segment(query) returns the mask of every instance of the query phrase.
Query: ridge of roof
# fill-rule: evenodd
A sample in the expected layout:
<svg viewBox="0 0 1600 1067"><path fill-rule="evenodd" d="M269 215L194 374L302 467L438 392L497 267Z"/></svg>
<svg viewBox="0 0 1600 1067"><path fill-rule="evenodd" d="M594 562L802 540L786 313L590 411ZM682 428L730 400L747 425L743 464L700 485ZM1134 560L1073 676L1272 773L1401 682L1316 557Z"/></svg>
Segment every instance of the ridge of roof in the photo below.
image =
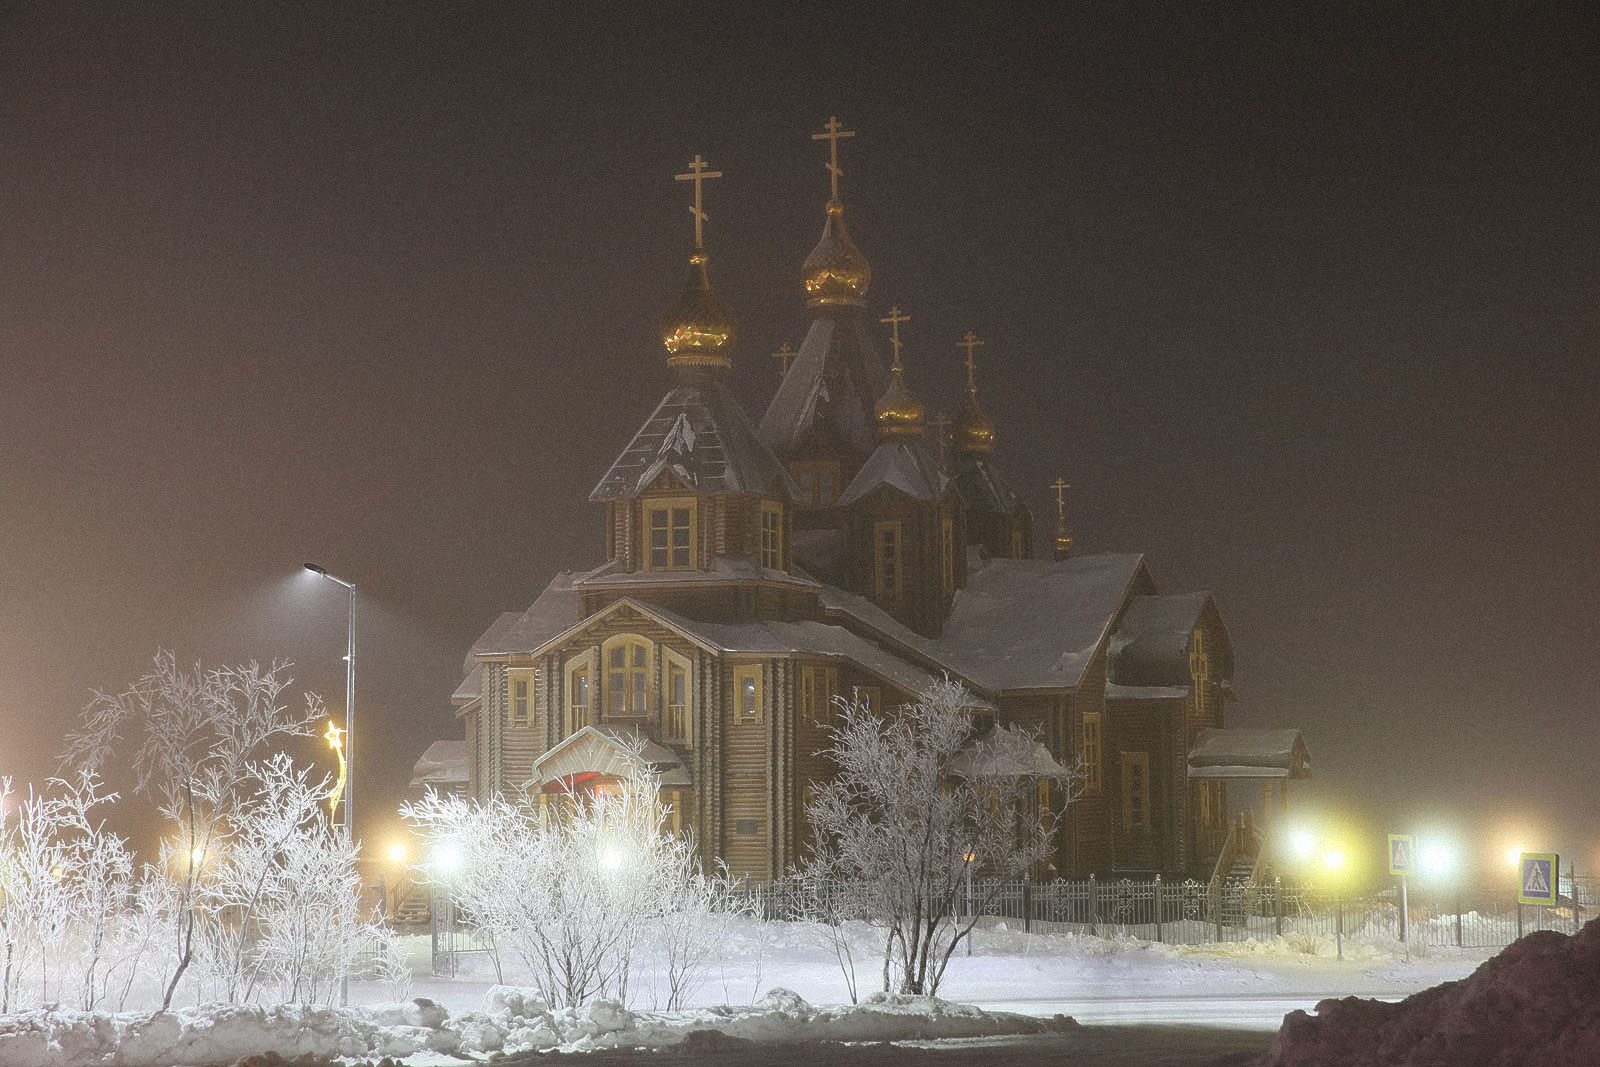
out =
<svg viewBox="0 0 1600 1067"><path fill-rule="evenodd" d="M818 309L789 368L760 421L758 433L767 446L782 457L794 456L816 435L849 449L864 459L876 445L872 408L888 385L888 375L872 341L863 307L832 306Z"/></svg>
<svg viewBox="0 0 1600 1067"><path fill-rule="evenodd" d="M880 487L887 487L917 501L936 501L943 498L952 483L927 450L911 442L899 440L882 442L877 446L836 502L838 507L847 507Z"/></svg>

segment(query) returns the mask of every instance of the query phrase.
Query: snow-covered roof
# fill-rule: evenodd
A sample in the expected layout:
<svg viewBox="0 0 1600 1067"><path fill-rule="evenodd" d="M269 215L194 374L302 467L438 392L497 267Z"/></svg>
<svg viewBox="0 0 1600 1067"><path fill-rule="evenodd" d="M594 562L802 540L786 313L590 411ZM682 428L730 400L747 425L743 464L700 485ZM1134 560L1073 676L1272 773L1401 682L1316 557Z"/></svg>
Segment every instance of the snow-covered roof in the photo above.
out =
<svg viewBox="0 0 1600 1067"><path fill-rule="evenodd" d="M989 559L969 571L967 587L959 591L940 637L923 638L862 597L825 586L823 605L883 638L925 656L935 665L990 693L1016 689L1075 688L1127 596L1144 574L1143 556L1138 554L1099 554L1060 561Z"/></svg>
<svg viewBox="0 0 1600 1067"><path fill-rule="evenodd" d="M1207 592L1183 593L1185 594L1134 597L1127 606L1109 645L1108 677L1111 681L1128 686L1187 686L1191 680L1189 657L1191 636L1212 597ZM1231 675L1231 656L1223 656L1219 665L1225 678Z"/></svg>
<svg viewBox="0 0 1600 1067"><path fill-rule="evenodd" d="M921 444L900 440L880 443L837 501L838 506L847 507L880 487L892 489L916 501L937 501L944 497L951 481L943 472L934 458Z"/></svg>
<svg viewBox="0 0 1600 1067"><path fill-rule="evenodd" d="M465 740L442 740L431 743L414 765L410 788L417 791L430 786L446 786L467 783L469 776L467 744Z"/></svg>
<svg viewBox="0 0 1600 1067"><path fill-rule="evenodd" d="M609 563L575 578L573 584L577 589L623 585L666 585L714 581L749 580L816 588L819 584L808 577L762 566L744 557L715 556L705 570L627 571L620 562Z"/></svg>
<svg viewBox="0 0 1600 1067"><path fill-rule="evenodd" d="M683 382L666 394L588 497L595 502L629 498L650 487L662 473L669 472L696 493L753 493L797 499L799 494L783 465L758 436L742 406L729 394L718 378L696 377Z"/></svg>
<svg viewBox="0 0 1600 1067"><path fill-rule="evenodd" d="M984 735L968 743L951 761L951 771L958 776L968 778L1021 777L1066 778L1069 771L1052 757L1044 744L1036 741L1023 752L1015 752L1005 745L1006 751L999 751L994 743L996 727L992 727Z"/></svg>
<svg viewBox="0 0 1600 1067"><path fill-rule="evenodd" d="M565 630L582 618L581 600L574 586L576 576L571 572L559 572L525 612L504 615L474 643L469 656L500 655L527 652L542 645L551 637Z"/></svg>
<svg viewBox="0 0 1600 1067"><path fill-rule="evenodd" d="M466 673L462 681L453 693L451 699L453 704L459 705L480 699L482 695L482 665L475 663Z"/></svg>
<svg viewBox="0 0 1600 1067"><path fill-rule="evenodd" d="M1008 484L992 461L981 453L961 452L955 456L955 484L969 510L981 513L1011 515L1025 508L1022 499Z"/></svg>
<svg viewBox="0 0 1600 1067"><path fill-rule="evenodd" d="M1308 778L1310 774L1309 752L1300 731L1292 729L1202 729L1188 758L1189 776L1193 778Z"/></svg>
<svg viewBox="0 0 1600 1067"><path fill-rule="evenodd" d="M807 445L817 443L846 448L862 459L875 448L873 407L888 385L888 374L876 350L864 308L837 306L819 309L795 357L759 424L760 439L779 456L791 457Z"/></svg>
<svg viewBox="0 0 1600 1067"><path fill-rule="evenodd" d="M669 749L636 733L605 726L590 726L582 728L533 761L531 781L536 789L552 781L592 773L623 778L641 765L657 777L660 784L668 786L684 786L692 784L691 775L678 756Z"/></svg>

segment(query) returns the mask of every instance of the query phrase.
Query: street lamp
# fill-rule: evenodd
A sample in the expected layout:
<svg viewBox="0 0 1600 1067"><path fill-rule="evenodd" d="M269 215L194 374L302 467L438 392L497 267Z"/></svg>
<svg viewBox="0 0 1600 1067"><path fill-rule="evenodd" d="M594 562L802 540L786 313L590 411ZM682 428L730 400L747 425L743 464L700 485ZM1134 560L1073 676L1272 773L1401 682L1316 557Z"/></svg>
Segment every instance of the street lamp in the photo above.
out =
<svg viewBox="0 0 1600 1067"><path fill-rule="evenodd" d="M345 721L343 741L343 758L349 767L344 788L344 817L343 824L347 841L353 842L353 778L353 706L355 667L355 649L356 587L354 583L335 576L319 563L304 563L305 569L346 589L348 594L348 627L347 636Z"/></svg>

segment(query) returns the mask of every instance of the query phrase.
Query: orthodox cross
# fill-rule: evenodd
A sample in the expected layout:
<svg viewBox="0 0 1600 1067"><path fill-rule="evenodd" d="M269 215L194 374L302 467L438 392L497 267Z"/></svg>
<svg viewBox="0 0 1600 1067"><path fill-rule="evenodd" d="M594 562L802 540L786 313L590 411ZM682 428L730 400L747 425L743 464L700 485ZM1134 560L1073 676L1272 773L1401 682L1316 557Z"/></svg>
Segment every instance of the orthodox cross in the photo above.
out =
<svg viewBox="0 0 1600 1067"><path fill-rule="evenodd" d="M900 356L901 346L901 341L899 337L899 324L910 321L910 316L903 314L897 305L890 309L889 315L879 321L891 325L891 343L894 354L893 364L895 369L900 369L902 365Z"/></svg>
<svg viewBox="0 0 1600 1067"><path fill-rule="evenodd" d="M785 342L779 350L771 354L771 358L780 361L780 378L786 377L791 362L797 353Z"/></svg>
<svg viewBox="0 0 1600 1067"><path fill-rule="evenodd" d="M936 413L935 417L926 424L934 429L938 443L938 459L942 466L946 461L946 449L949 437L948 429L952 421L942 411Z"/></svg>
<svg viewBox="0 0 1600 1067"><path fill-rule="evenodd" d="M702 191L703 181L722 177L722 172L706 170L709 164L697 154L690 166L689 172L675 175L675 181L694 181L694 203L690 210L695 220L695 246L698 250L703 247L703 223L708 217L703 210Z"/></svg>
<svg viewBox="0 0 1600 1067"><path fill-rule="evenodd" d="M1050 487L1056 491L1056 500L1058 507L1058 523L1064 527L1065 523L1064 512L1064 491L1072 486L1059 477Z"/></svg>
<svg viewBox="0 0 1600 1067"><path fill-rule="evenodd" d="M967 350L965 364L967 371L969 389L975 388L975 365L973 357L973 349L984 344L970 329L958 343L958 347L963 347Z"/></svg>
<svg viewBox="0 0 1600 1067"><path fill-rule="evenodd" d="M826 167L830 174L831 182L831 199L839 200L839 178L843 174L838 165L838 140L855 136L855 131L844 130L836 117L830 117L823 133L815 133L811 135L813 140L828 140L830 144L830 159Z"/></svg>

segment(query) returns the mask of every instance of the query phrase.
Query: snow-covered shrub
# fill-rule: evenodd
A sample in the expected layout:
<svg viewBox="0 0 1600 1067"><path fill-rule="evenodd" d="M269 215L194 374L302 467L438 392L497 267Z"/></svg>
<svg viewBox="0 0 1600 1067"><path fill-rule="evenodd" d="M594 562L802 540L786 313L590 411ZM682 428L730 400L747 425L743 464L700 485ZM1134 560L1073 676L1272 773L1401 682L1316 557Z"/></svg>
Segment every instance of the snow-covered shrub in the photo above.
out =
<svg viewBox="0 0 1600 1067"><path fill-rule="evenodd" d="M654 948L666 963L667 1007L677 1008L700 979L716 940L723 895L698 868L690 838L669 833L655 777L641 771L588 794L563 794L546 798L546 804L512 803L498 796L483 804L434 792L401 810L425 840L428 858L420 876L449 895L463 920L521 962L531 974L540 996L550 1005L576 1007L602 997L628 1002L636 952Z"/></svg>
<svg viewBox="0 0 1600 1067"><path fill-rule="evenodd" d="M882 715L860 700L839 699L842 715L826 751L838 770L833 780L817 785L806 810L817 838L804 872L810 881L859 883L868 919L885 930L883 988L901 993L935 995L954 949L969 935L980 908L961 918L966 878L980 870L990 883L1021 876L1048 857L1061 806L1071 797L1077 778L1052 763L1034 737L1016 727L996 726L977 737L968 711L974 700L962 686L948 680L933 684L920 701ZM1038 804L1035 785L1051 779L1054 804Z"/></svg>

